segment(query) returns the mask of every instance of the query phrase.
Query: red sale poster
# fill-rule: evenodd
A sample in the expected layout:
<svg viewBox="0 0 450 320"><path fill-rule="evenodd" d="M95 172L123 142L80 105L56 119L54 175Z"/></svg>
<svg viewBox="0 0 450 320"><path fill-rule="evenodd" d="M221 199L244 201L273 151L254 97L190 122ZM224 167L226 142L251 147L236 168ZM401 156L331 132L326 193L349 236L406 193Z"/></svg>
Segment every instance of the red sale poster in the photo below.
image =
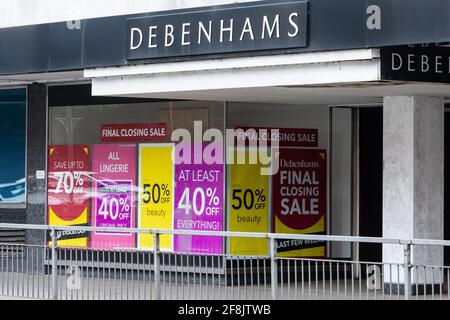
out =
<svg viewBox="0 0 450 320"><path fill-rule="evenodd" d="M324 234L327 205L327 170L326 151L314 149L291 149L281 148L280 153L280 168L278 174L273 177L273 202L272 202L275 232L285 234ZM278 255L283 256L320 257L325 256L325 243L316 241L306 241L287 239L278 241Z"/></svg>
<svg viewBox="0 0 450 320"><path fill-rule="evenodd" d="M135 227L135 205L136 167L136 145L95 145L92 147L93 157L93 172L94 180L93 184L94 196L92 199L92 215L91 224L96 227L103 227L128 229ZM91 247L100 249L123 248L135 248L135 234L128 232L123 232L93 232L91 236Z"/></svg>
<svg viewBox="0 0 450 320"><path fill-rule="evenodd" d="M56 226L88 226L90 179L90 151L89 146L83 145L57 145L49 147L48 182L48 224ZM86 247L88 240L87 232L67 232L57 231L58 246L77 247Z"/></svg>

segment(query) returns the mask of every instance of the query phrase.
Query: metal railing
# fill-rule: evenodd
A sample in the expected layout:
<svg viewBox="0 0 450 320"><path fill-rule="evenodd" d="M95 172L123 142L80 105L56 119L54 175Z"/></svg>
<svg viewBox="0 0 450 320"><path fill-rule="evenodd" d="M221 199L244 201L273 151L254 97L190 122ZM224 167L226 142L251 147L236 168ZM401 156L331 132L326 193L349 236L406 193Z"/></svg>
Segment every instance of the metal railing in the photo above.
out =
<svg viewBox="0 0 450 320"><path fill-rule="evenodd" d="M42 237L43 245L16 244L12 243L0 244L0 297L39 299L88 300L261 300L280 299L284 300L339 299L449 299L450 267L439 265L415 264L411 262L411 251L416 246L432 247L438 250L450 245L450 241L395 239L360 237L304 235L260 233L195 231L195 236L218 236L225 240L233 238L267 239L269 251L268 256L244 256L224 254L200 255L189 253L163 252L160 248L160 236L165 235L194 235L192 231L140 229L126 229L131 233L152 235L154 246L152 250L129 248L99 249L59 247L57 241L57 231L112 232L123 232L124 229L84 227L59 227L31 225L0 224L0 229L35 231L34 236ZM366 262L319 258L302 258L280 257L277 251L278 241L287 239L302 241L319 241L329 243L367 243L393 246L403 249L403 260L394 262ZM51 241L45 244L45 233L49 233Z"/></svg>

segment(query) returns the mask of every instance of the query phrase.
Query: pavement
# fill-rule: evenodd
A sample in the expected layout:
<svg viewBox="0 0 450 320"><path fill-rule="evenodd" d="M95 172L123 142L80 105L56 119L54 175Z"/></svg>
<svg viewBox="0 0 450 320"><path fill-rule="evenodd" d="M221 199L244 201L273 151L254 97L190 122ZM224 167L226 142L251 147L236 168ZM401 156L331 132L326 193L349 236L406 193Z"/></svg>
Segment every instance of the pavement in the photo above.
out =
<svg viewBox="0 0 450 320"><path fill-rule="evenodd" d="M139 279L135 276L120 274L116 278L105 275L94 277L90 275L77 277L69 276L58 276L57 294L59 300L148 300L155 299L155 283L148 277ZM201 285L198 278L176 275L162 279L160 287L162 300L271 300L272 293L270 283L255 285L225 286L220 281L212 282L210 278L207 284L205 280ZM380 289L370 289L365 286L365 281L354 280L340 281L309 281L303 282L292 282L279 285L277 289L278 299L283 300L391 300L403 299L403 295L385 293ZM50 275L38 274L0 273L0 300L52 299L52 284ZM449 295L435 292L434 295L416 296L412 299L449 299Z"/></svg>

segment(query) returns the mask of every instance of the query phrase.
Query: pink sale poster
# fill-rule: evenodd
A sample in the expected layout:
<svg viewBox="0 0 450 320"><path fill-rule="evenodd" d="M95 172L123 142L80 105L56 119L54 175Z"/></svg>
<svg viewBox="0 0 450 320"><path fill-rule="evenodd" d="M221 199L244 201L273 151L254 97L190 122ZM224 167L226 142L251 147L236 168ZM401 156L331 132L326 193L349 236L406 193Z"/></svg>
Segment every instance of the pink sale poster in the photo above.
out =
<svg viewBox="0 0 450 320"><path fill-rule="evenodd" d="M223 231L223 190L224 176L223 155L219 155L220 163L206 164L201 154L205 148L200 145L193 145L183 151L192 154L191 160L200 159L198 163L177 163L175 170L175 197L174 226L175 230L204 231ZM175 252L203 254L207 255L214 254L222 254L223 250L223 242L221 237L213 236L174 235L174 246ZM180 148L187 146L179 143L176 148L177 156L180 152ZM217 146L220 151L224 146Z"/></svg>
<svg viewBox="0 0 450 320"><path fill-rule="evenodd" d="M121 228L126 229L135 227L135 195L134 191L136 184L136 149L135 145L93 145L93 187L92 214L91 225L97 227ZM99 249L126 248L135 248L135 235L125 231L123 232L93 232L91 236L91 247Z"/></svg>

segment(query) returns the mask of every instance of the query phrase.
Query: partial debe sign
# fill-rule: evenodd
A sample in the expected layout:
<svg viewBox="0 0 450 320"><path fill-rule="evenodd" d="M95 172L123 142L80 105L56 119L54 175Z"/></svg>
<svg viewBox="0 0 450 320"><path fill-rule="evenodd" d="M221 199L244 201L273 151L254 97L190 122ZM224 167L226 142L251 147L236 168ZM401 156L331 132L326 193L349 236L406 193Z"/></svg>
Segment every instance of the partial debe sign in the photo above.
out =
<svg viewBox="0 0 450 320"><path fill-rule="evenodd" d="M450 83L450 48L436 45L425 45L421 46L407 46L382 48L380 52L381 64L381 78L387 80L419 81L421 82Z"/></svg>

